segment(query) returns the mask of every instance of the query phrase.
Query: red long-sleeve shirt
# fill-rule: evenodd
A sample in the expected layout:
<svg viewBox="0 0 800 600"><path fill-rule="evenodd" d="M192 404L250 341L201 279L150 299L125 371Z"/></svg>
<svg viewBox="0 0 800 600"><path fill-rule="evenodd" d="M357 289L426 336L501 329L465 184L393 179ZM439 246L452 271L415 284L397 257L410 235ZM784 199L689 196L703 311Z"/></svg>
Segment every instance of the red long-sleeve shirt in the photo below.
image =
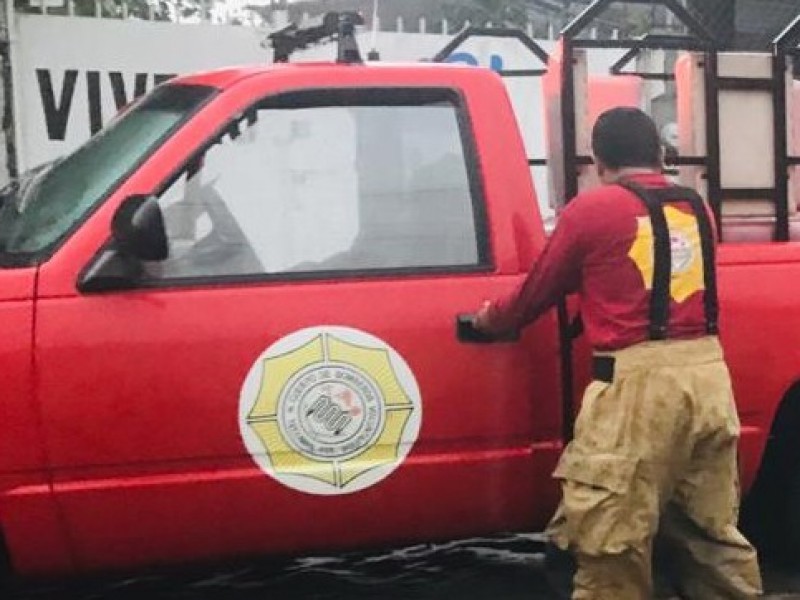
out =
<svg viewBox="0 0 800 600"><path fill-rule="evenodd" d="M543 253L521 286L507 297L492 303L484 323L486 331L498 333L518 329L534 320L566 294L576 292L580 295L581 312L587 334L593 347L599 350L621 349L648 339L650 292L652 277L652 233L646 207L633 193L618 185L605 185L580 194L562 211L555 229ZM673 262L671 289L669 338L691 338L705 335L706 327L703 301L702 258L696 221L690 208L683 204L669 204L672 209L669 216ZM664 187L670 184L661 174L638 174L628 178L644 187Z"/></svg>

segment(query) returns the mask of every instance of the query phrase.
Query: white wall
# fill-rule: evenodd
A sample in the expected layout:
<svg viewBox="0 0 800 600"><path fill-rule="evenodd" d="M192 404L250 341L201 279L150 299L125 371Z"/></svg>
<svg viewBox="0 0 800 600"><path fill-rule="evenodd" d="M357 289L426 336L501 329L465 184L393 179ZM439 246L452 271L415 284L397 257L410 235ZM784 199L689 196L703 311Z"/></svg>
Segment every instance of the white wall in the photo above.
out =
<svg viewBox="0 0 800 600"><path fill-rule="evenodd" d="M18 163L20 172L69 152L89 137L93 129L116 114L115 90L118 101L131 100L136 84L150 90L158 77L239 64L266 63L271 61L271 49L262 46L268 31L249 27L203 24L184 24L19 14L16 18L12 47ZM537 68L542 65L521 43L511 39L481 38L468 40L455 56L458 60L496 68L515 69ZM541 92L537 78L516 78L508 82L530 157L544 156ZM416 61L431 58L450 41L451 35L379 32L376 38L382 61ZM294 60L327 60L333 58L336 50L334 44L322 44L298 53ZM597 73L606 70L618 53L602 51L595 55L591 69ZM360 45L365 55L372 45L372 33L360 33ZM546 179L542 170L536 176L538 189L546 190ZM553 43L543 40L542 45L549 50Z"/></svg>
<svg viewBox="0 0 800 600"><path fill-rule="evenodd" d="M200 24L191 26L152 22L28 15L18 15L18 38L12 50L15 95L17 99L16 124L19 143L18 158L21 171L71 151L91 135L90 110L100 111L102 120L107 122L116 112L112 81L120 73L128 100L132 98L136 78L143 80L147 89L152 89L156 75L170 75L237 64L264 61L268 53L260 47L259 31L248 28ZM53 103L48 106L48 87L52 87ZM50 114L51 130L47 128L47 114ZM68 86L74 78L74 89Z"/></svg>

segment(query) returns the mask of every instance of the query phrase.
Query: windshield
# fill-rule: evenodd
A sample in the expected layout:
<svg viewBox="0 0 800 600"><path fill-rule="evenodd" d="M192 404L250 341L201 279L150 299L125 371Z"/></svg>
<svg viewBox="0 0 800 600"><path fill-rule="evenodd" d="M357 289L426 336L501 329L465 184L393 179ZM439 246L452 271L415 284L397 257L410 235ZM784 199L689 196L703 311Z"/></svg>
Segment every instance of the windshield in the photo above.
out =
<svg viewBox="0 0 800 600"><path fill-rule="evenodd" d="M178 126L183 123L214 94L215 90L209 87L172 85L158 88L72 154L62 159L33 169L0 192L0 257L14 263L31 263L62 240L83 217L109 194Z"/></svg>

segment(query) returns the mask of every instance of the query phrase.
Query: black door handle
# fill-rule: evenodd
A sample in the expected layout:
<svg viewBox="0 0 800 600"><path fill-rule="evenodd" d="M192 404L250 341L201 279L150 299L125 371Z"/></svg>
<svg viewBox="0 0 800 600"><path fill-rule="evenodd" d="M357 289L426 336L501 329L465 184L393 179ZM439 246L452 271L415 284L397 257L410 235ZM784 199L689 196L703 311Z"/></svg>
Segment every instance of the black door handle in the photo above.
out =
<svg viewBox="0 0 800 600"><path fill-rule="evenodd" d="M520 331L514 331L500 335L496 335L488 334L478 330L474 325L474 315L470 314L459 314L456 318L456 332L457 338L460 342L481 344L496 343L508 343L520 341Z"/></svg>

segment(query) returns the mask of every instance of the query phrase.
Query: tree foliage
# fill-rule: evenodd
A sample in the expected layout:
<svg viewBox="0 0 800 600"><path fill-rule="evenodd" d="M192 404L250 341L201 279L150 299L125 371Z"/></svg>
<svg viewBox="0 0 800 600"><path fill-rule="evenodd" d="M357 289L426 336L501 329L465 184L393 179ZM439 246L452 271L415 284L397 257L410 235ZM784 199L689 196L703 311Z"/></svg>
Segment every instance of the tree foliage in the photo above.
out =
<svg viewBox="0 0 800 600"><path fill-rule="evenodd" d="M161 21L176 21L200 15L205 8L205 0L72 0L73 11L76 16L96 16L100 11L100 16L110 18L120 18L126 15L133 18L150 19ZM30 0L15 0L16 11L31 13L41 13L42 9L37 2L31 4ZM68 14L69 10L66 4L71 0L65 0L65 7L47 7L47 14Z"/></svg>
<svg viewBox="0 0 800 600"><path fill-rule="evenodd" d="M496 26L523 26L528 22L529 12L529 2L525 0L461 0L447 2L443 8L444 15L450 21L456 23L467 21L477 25L482 25L490 23Z"/></svg>

